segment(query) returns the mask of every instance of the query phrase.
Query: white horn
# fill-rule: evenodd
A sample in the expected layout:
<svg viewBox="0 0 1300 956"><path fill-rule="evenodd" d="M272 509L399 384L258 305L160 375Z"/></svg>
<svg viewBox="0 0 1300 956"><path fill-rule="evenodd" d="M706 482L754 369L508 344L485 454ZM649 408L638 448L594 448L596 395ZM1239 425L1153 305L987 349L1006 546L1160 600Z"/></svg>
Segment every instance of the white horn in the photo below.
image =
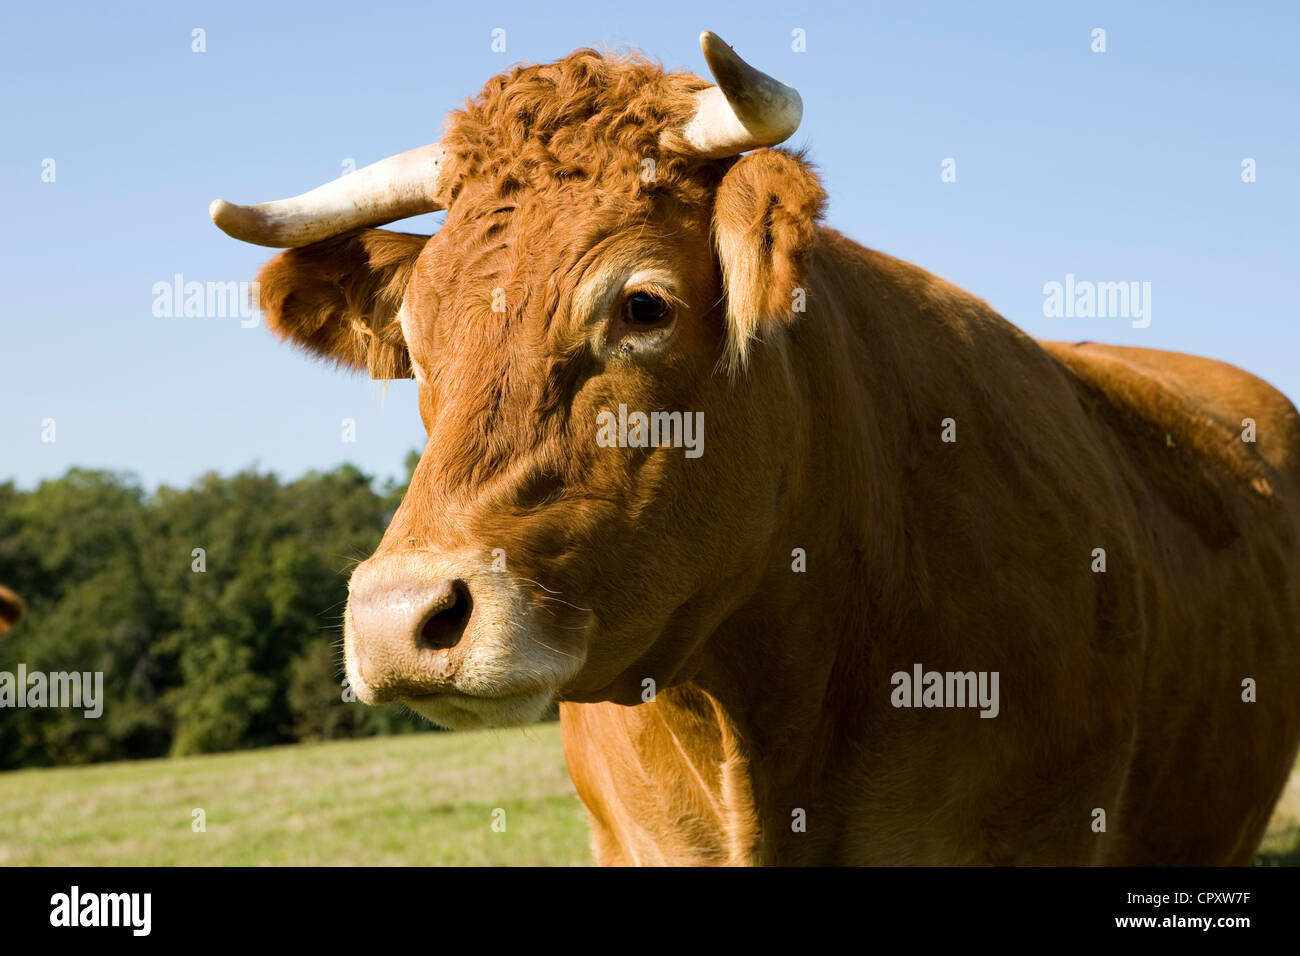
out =
<svg viewBox="0 0 1300 956"><path fill-rule="evenodd" d="M700 35L700 44L710 71L718 85L698 92L696 113L683 129L682 134L695 153L707 159L733 156L750 149L775 145L790 137L799 126L802 114L802 101L796 90L753 68L741 58L716 34L706 31Z"/></svg>
<svg viewBox="0 0 1300 956"><path fill-rule="evenodd" d="M209 210L213 222L227 234L243 241L271 247L299 247L363 226L376 226L443 208L433 199L444 155L442 146L435 143L386 158L296 197L244 207L215 199Z"/></svg>

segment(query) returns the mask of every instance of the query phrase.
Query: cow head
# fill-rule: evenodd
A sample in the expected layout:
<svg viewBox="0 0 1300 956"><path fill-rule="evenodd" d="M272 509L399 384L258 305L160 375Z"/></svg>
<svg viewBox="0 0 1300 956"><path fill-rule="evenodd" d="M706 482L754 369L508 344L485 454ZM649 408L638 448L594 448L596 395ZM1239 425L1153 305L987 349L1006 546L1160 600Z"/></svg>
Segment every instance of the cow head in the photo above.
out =
<svg viewBox="0 0 1300 956"><path fill-rule="evenodd" d="M6 587L0 585L0 638L7 636L21 621L25 614L25 605L21 598Z"/></svg>
<svg viewBox="0 0 1300 956"><path fill-rule="evenodd" d="M780 502L790 487L804 429L793 414L783 347L824 194L802 159L769 148L794 132L802 110L797 92L748 66L712 33L700 40L718 86L641 61L580 51L552 65L523 67L495 79L450 122L440 143L382 161L298 198L246 208L214 202L211 216L230 235L262 244L295 247L272 260L259 275L261 305L275 333L321 356L380 378L415 376L428 441L404 499L375 554L354 570L344 619L349 682L365 702L401 701L445 727L467 727L532 722L553 699L638 702L647 677L663 688L683 674L700 642L756 588L774 553ZM360 228L443 208L446 222L433 238Z"/></svg>

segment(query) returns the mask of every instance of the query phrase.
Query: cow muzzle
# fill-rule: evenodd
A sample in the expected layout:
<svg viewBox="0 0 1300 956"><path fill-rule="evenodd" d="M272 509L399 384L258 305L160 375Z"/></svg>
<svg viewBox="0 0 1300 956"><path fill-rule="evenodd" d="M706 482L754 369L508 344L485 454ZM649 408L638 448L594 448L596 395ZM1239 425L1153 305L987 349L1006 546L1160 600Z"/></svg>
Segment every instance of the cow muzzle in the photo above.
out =
<svg viewBox="0 0 1300 956"><path fill-rule="evenodd" d="M345 621L345 657L349 683L359 699L369 704L402 703L440 725L452 729L522 725L536 721L585 661L586 635L594 624L594 614L568 604L562 619L555 616L553 602L539 603L532 584L493 569L479 554L439 555L421 551L378 555L359 565L351 577Z"/></svg>

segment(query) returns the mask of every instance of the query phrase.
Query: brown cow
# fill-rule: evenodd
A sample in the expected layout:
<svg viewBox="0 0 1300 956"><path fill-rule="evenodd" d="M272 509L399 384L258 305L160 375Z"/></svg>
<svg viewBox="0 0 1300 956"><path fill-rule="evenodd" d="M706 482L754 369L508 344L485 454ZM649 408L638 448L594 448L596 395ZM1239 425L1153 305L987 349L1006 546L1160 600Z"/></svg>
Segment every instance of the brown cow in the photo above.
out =
<svg viewBox="0 0 1300 956"><path fill-rule="evenodd" d="M21 598L11 590L0 584L0 638L4 638L15 629L22 620L25 614L25 605Z"/></svg>
<svg viewBox="0 0 1300 956"><path fill-rule="evenodd" d="M310 351L378 377L416 376L428 444L381 546L353 574L345 623L348 678L365 702L399 701L452 729L528 723L560 698L566 754L602 863L1249 863L1300 742L1300 418L1284 396L1244 371L1210 360L1140 349L1036 342L953 285L819 225L824 192L803 158L774 149L799 123L799 97L705 33L701 45L718 84L589 51L494 78L451 122L441 143L386 160L295 199L246 208L214 202L212 218L235 237L290 248L261 271L261 302L273 331ZM446 223L433 238L359 228L444 208Z"/></svg>

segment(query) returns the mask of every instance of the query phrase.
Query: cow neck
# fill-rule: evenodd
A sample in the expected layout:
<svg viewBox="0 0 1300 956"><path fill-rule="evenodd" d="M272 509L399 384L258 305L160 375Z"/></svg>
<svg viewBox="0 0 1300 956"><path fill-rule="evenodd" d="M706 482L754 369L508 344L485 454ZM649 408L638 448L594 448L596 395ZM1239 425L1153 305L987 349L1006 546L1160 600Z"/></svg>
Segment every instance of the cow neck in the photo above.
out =
<svg viewBox="0 0 1300 956"><path fill-rule="evenodd" d="M675 787L697 791L693 803L708 805L729 863L790 861L825 851L821 843L797 839L799 815L817 814L821 828L853 802L832 800L842 760L859 745L868 717L859 686L873 666L870 641L874 622L899 612L881 604L901 572L901 538L895 526L900 473L886 456L902 444L881 425L905 420L892 395L891 373L878 362L897 348L887 338L897 330L873 328L874 319L833 300L790 331L795 340L783 356L794 403L803 410L799 473L791 475L787 499L765 560L767 569L749 598L720 625L698 653L690 679L654 702L655 720L683 744L675 758ZM828 251L821 268L866 270L865 262ZM806 569L794 571L794 548L804 549Z"/></svg>

